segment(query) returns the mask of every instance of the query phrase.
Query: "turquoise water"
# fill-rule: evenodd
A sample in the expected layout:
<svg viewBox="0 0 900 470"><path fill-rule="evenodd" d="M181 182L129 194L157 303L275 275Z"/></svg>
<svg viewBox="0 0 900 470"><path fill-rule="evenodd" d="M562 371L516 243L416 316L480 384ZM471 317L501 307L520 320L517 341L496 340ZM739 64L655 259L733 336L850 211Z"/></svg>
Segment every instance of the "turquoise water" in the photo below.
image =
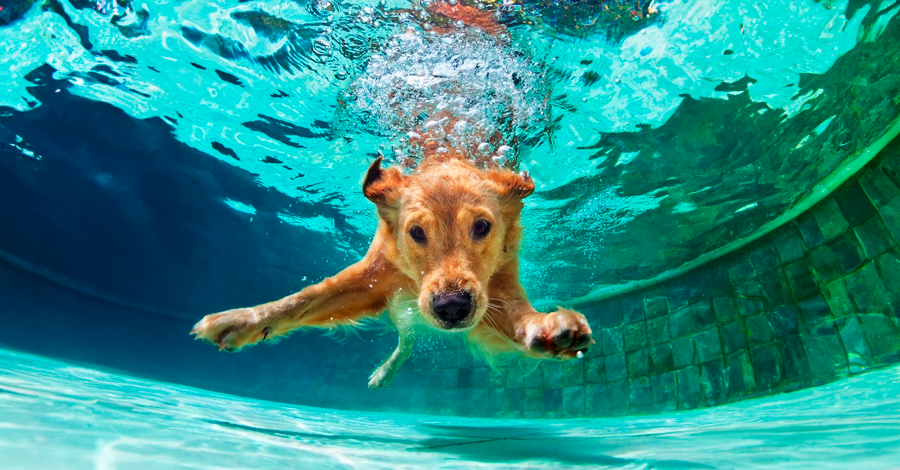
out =
<svg viewBox="0 0 900 470"><path fill-rule="evenodd" d="M284 267L274 255L258 273L271 284L287 276L312 280L333 272L329 267L360 257L375 226L368 202L359 195L359 178L378 151L393 159L416 102L472 112L472 122L503 121L506 141L516 137L515 160L533 175L539 190L526 203L522 278L534 301L544 305L660 275L756 230L812 192L820 180L884 134L897 110L883 99L889 87L868 85L899 72L893 53L900 34L893 2L833 0L824 1L668 0L651 2L659 13L643 21L618 17L634 1L511 1L532 13L506 22L507 32L499 44L465 38L430 50L419 45L433 41L434 15L410 14L420 2L357 0L238 1L234 0L163 0L151 3L73 0L47 0L27 9L13 22L1 27L0 119L7 120L0 147L22 162L14 173L50 167L60 146L79 148L107 133L113 139L91 153L127 142L114 156L151 148L156 140L174 139L182 149L156 149L141 160L195 149L199 155L168 163L175 173L187 161L215 159L244 173L244 181L289 199L272 206L242 189L217 196L215 203L262 234L293 230L298 238L329 241L314 257L280 253ZM33 116L107 103L121 115L84 117L91 126L75 135L40 135L20 124ZM58 273L117 295L161 308L162 300L95 278L75 267L50 266ZM113 193L134 181L99 164L85 169L92 182ZM460 71L479 65L505 77L518 70L515 87L507 80L475 81ZM33 262L41 255L13 236L3 249ZM154 209L130 199L119 198L132 223ZM134 135L120 125L133 119L149 124ZM469 102L460 103L440 94L449 86ZM502 2L482 2L488 12L496 12ZM21 193L8 181L9 194Z"/></svg>
<svg viewBox="0 0 900 470"><path fill-rule="evenodd" d="M396 343L395 332L371 329L338 343L315 332L229 356L190 339L190 326L207 313L274 300L337 272L363 255L376 225L373 208L360 192L360 177L376 155L397 162L417 156L409 131L442 126L435 110L462 116L481 133L454 124L447 141L475 146L485 159L531 173L538 187L523 211L522 283L538 308L575 304L674 275L751 236L837 185L829 179L863 163L900 130L900 3L890 0L640 0L654 9L633 13L630 0L409 1L405 0L0 0L0 469L139 468L900 468L900 367L872 371L815 388L700 410L600 419L481 419L358 411L412 408L447 415L555 417L628 413L628 401L672 408L714 405L727 371L744 371L748 393L766 393L766 373L811 375L809 363L844 372L849 365L811 354L857 352L898 360L873 332L895 332L893 319L869 314L844 326L790 323L790 348L738 353L681 369L646 377L650 349L623 350L645 342L643 321L624 325L623 313L591 316L598 344L584 362L542 364L532 376L496 374L453 342L423 340L392 389L368 392L365 379ZM496 36L440 17L434 10L445 3L475 5L503 27ZM694 285L666 297L686 309ZM723 275L738 284L748 272L738 269ZM718 315L719 297L701 313ZM183 383L252 398L188 388Z"/></svg>
<svg viewBox="0 0 900 470"><path fill-rule="evenodd" d="M900 367L878 370L811 389L706 410L620 418L555 420L501 420L452 418L418 415L348 412L253 400L82 367L23 353L4 350L0 354L0 466L5 469L86 469L339 468L343 469L526 468L718 469L741 468L768 469L879 469L900 468Z"/></svg>

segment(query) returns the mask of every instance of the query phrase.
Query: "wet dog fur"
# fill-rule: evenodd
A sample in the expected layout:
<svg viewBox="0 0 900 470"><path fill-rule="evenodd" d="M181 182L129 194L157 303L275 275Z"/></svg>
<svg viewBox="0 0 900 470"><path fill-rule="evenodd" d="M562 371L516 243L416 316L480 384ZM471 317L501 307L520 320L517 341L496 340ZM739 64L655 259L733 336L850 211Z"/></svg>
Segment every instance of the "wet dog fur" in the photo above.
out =
<svg viewBox="0 0 900 470"><path fill-rule="evenodd" d="M534 310L519 280L518 250L522 234L520 215L524 199L536 188L528 174L502 169L478 169L470 160L446 153L427 156L410 176L395 168L382 169L380 156L369 168L363 184L363 194L377 206L378 227L371 246L362 260L329 278L282 299L253 307L236 309L204 316L191 331L197 338L216 344L220 350L234 351L256 343L281 337L296 329L310 327L331 328L355 324L386 311L399 332L399 343L395 351L370 377L369 388L387 387L410 353L417 328L422 325L445 332L455 332L464 335L469 345L488 359L512 352L532 358L566 360L581 356L592 343L591 330L583 314L562 308L548 314Z"/></svg>

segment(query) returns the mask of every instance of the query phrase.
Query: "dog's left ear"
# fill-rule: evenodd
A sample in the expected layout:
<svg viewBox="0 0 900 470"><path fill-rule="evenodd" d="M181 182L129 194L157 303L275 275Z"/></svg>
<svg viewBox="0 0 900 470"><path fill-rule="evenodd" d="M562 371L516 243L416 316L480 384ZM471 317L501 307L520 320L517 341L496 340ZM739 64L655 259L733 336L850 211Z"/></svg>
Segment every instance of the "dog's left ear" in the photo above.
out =
<svg viewBox="0 0 900 470"><path fill-rule="evenodd" d="M400 187L402 186L404 178L399 169L395 168L382 169L381 165L383 157L379 155L370 166L365 177L363 185L363 192L366 198L376 204L380 208L391 208L395 207L399 204L400 194Z"/></svg>
<svg viewBox="0 0 900 470"><path fill-rule="evenodd" d="M535 185L528 172L524 171L518 174L511 171L503 171L491 170L487 172L489 179L493 185L501 201L508 202L520 201L533 193L535 189Z"/></svg>

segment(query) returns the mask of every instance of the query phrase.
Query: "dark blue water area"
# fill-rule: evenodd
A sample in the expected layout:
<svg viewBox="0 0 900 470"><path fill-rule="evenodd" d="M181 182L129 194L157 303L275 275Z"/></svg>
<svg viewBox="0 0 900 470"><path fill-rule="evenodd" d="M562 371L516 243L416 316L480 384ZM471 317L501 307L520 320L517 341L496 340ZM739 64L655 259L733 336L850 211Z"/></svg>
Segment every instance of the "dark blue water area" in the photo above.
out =
<svg viewBox="0 0 900 470"><path fill-rule="evenodd" d="M167 123L159 119L135 120L114 106L69 94L65 82L54 80L49 65L28 75L35 85L28 90L43 105L22 113L3 109L0 128L4 142L20 136L41 159L29 158L9 145L0 146L0 313L0 343L7 347L106 366L153 378L268 399L303 402L303 380L291 382L296 386L275 386L277 369L314 381L329 372L316 367L323 355L342 345L313 331L273 348L267 345L237 354L223 354L187 335L195 321L210 312L260 303L284 296L355 261L355 256L333 249L326 235L281 222L277 212L304 217L320 215L333 219L338 230L347 225L343 216L327 207L308 205L253 183L253 176L175 140ZM229 198L238 199L257 208L255 215L237 211L223 203ZM380 336L368 341L380 346Z"/></svg>

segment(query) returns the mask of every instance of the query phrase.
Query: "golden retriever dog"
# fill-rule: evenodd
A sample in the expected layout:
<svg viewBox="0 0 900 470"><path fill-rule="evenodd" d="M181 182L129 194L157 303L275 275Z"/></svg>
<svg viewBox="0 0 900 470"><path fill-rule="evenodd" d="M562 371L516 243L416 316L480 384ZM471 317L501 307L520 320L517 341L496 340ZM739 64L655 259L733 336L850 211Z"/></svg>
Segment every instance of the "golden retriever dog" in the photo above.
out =
<svg viewBox="0 0 900 470"><path fill-rule="evenodd" d="M500 168L482 169L456 151L427 154L411 175L405 175L398 167L383 169L381 156L372 163L364 179L363 194L377 206L378 228L365 258L336 275L279 300L249 308L241 308L204 316L191 331L197 338L216 344L220 350L235 351L256 343L281 337L296 329L308 327L332 328L344 325L353 325L386 311L399 332L399 343L395 351L370 377L369 388L387 387L410 353L418 326L462 334L471 348L483 354L489 360L504 353L517 353L531 358L565 360L582 356L592 343L591 330L583 314L562 308L550 313L539 313L530 303L519 279L518 251L522 234L520 219L522 200L536 189L529 175Z"/></svg>

